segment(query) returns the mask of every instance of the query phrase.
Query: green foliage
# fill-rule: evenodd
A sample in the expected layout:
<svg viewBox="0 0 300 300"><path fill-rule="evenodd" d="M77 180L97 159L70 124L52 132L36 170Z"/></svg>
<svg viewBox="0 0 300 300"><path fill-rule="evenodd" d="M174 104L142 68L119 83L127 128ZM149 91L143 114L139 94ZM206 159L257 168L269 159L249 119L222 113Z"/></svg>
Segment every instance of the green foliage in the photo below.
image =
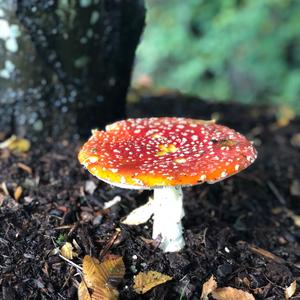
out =
<svg viewBox="0 0 300 300"><path fill-rule="evenodd" d="M148 20L143 40L138 50L136 75L146 73L152 76L156 85L167 87L176 88L182 91L218 100L235 100L243 102L261 101L266 102L284 102L296 107L300 101L300 1L296 0L158 0L148 0Z"/></svg>
<svg viewBox="0 0 300 300"><path fill-rule="evenodd" d="M60 234L56 240L56 242L59 246L63 244L67 241L67 235L65 234Z"/></svg>

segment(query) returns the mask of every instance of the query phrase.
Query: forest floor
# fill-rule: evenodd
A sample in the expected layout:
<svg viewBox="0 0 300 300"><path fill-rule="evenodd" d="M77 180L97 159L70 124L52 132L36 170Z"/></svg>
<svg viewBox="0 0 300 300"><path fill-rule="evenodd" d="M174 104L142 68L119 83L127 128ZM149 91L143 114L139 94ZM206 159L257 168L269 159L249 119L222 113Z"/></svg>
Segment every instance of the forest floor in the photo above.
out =
<svg viewBox="0 0 300 300"><path fill-rule="evenodd" d="M121 299L200 299L201 290L204 283L214 274L219 287L231 286L249 292L257 299L285 299L285 289L296 280L300 280L300 119L286 120L284 115L278 116L275 109L235 104L215 104L174 94L154 97L146 97L128 107L128 117L162 116L183 116L204 119L218 118L218 122L238 130L254 141L259 154L256 162L241 174L212 185L205 184L184 189L184 203L186 214L183 220L186 246L181 252L164 254L151 243L151 221L144 225L130 227L121 224L120 220L136 207L146 202L151 192L120 189L112 187L96 179L80 166L76 158L80 144L66 141L56 142L47 141L44 145L33 147L27 153L15 154L6 149L0 150L0 298L5 300L18 299L76 299L78 284L81 280L76 268L59 256L56 250L67 241L75 244L78 256L71 261L81 266L84 255L91 255L100 259L107 254L122 255L126 269L125 277L118 286ZM144 295L139 295L133 291L133 278L138 271L154 270L171 276L173 280L156 287ZM104 208L104 203L117 197L121 197L121 201L109 208ZM300 293L296 292L291 299L300 299Z"/></svg>

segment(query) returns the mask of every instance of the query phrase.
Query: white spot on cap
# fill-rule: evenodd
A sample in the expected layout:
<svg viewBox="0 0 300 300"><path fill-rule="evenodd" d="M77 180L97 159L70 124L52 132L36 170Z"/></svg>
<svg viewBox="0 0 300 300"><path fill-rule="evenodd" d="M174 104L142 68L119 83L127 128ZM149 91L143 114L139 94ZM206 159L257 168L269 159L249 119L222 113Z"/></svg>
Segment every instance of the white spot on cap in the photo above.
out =
<svg viewBox="0 0 300 300"><path fill-rule="evenodd" d="M186 161L186 159L184 158L179 158L174 160L176 161L174 162L179 163L185 163Z"/></svg>
<svg viewBox="0 0 300 300"><path fill-rule="evenodd" d="M204 181L206 179L206 175L202 174L204 175L201 175L199 179L200 181Z"/></svg>
<svg viewBox="0 0 300 300"><path fill-rule="evenodd" d="M221 178L223 178L227 176L227 172L223 171L221 174Z"/></svg>
<svg viewBox="0 0 300 300"><path fill-rule="evenodd" d="M100 159L96 156L92 156L88 157L85 161L85 164L94 163L95 163Z"/></svg>

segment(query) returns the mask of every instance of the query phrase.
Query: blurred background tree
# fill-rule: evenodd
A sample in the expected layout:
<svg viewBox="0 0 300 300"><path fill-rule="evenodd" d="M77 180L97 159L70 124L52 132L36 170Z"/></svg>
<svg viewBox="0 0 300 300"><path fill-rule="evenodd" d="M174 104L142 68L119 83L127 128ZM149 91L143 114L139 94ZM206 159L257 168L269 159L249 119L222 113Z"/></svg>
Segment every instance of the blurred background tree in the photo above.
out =
<svg viewBox="0 0 300 300"><path fill-rule="evenodd" d="M186 0L148 0L147 24L143 40L138 49L138 55L135 73L135 79L145 73L150 75L155 85L177 89L181 91L220 101L231 100L247 103L251 102L270 103L285 103L300 111L300 19L299 15L300 7L300 1L293 0Z"/></svg>
<svg viewBox="0 0 300 300"><path fill-rule="evenodd" d="M0 132L5 135L15 134L37 141L51 137L55 139L68 137L89 136L91 128L102 127L106 124L125 117L127 89L130 83L132 67L136 48L144 26L145 13L144 0L42 0L8 0L0 1Z"/></svg>

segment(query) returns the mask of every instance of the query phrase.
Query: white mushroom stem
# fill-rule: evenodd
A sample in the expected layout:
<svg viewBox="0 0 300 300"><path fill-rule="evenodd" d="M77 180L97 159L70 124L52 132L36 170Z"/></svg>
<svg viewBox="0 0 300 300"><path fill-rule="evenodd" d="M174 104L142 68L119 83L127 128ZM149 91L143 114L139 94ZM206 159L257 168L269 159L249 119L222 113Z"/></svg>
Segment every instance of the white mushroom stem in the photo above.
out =
<svg viewBox="0 0 300 300"><path fill-rule="evenodd" d="M185 244L182 234L182 227L181 220L184 216L183 203L183 196L181 187L164 187L154 189L154 196L152 200L151 197L146 204L136 209L129 214L123 222L128 225L136 225L144 223L153 215L153 230L152 239L161 238L160 248L165 252L175 252L181 250Z"/></svg>
<svg viewBox="0 0 300 300"><path fill-rule="evenodd" d="M184 216L183 201L183 196L181 187L167 187L163 188L154 189L154 196L155 208L153 220L153 232L152 236L154 239L161 236L162 240L161 241L160 248L165 252L175 252L180 250L184 247L185 243L182 234L182 225L181 220Z"/></svg>

